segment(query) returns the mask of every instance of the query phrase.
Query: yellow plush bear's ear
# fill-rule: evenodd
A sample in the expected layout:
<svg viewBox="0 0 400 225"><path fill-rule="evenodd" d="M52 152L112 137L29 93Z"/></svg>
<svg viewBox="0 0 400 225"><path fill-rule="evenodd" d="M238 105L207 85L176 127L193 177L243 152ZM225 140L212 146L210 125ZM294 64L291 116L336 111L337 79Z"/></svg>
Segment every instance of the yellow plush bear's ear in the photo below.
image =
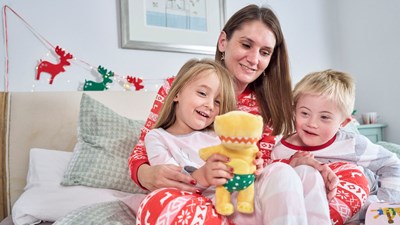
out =
<svg viewBox="0 0 400 225"><path fill-rule="evenodd" d="M217 116L214 122L214 128L216 133L220 136L242 137L259 138L261 137L263 129L263 122L262 117L258 115L254 115L247 112L241 111L232 111L225 114Z"/></svg>

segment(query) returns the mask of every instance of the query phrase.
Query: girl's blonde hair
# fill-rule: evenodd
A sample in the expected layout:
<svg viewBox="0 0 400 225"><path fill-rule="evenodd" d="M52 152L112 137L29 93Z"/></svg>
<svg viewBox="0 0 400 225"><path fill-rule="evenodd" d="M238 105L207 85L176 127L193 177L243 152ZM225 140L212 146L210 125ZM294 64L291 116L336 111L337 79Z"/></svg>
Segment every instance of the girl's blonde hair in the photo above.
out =
<svg viewBox="0 0 400 225"><path fill-rule="evenodd" d="M195 79L204 71L211 71L215 72L219 79L220 87L220 102L219 113L222 114L236 109L236 100L233 80L229 72L219 63L211 59L192 59L184 64L176 76L169 91L159 115L158 119L153 128L160 128L167 129L175 123L176 119L176 102L174 102L174 99L183 88L189 83ZM212 124L207 129L212 129Z"/></svg>
<svg viewBox="0 0 400 225"><path fill-rule="evenodd" d="M300 82L296 84L293 92L294 98L294 106L296 106L299 99L302 95L307 94L314 94L324 96L336 103L339 108L342 112L345 117L350 117L352 113L354 108L355 96L355 85L353 80L351 76L343 72L332 70L323 71L311 73L305 76Z"/></svg>

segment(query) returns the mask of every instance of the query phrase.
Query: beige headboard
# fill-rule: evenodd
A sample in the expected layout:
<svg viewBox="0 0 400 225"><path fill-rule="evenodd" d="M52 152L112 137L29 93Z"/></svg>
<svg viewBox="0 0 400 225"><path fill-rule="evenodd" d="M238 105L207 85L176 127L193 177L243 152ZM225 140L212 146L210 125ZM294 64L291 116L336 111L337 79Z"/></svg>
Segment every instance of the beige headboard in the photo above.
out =
<svg viewBox="0 0 400 225"><path fill-rule="evenodd" d="M3 201L2 210L7 217L13 204L22 192L26 182L28 163L29 150L33 147L52 149L67 151L72 151L76 142L77 122L79 111L80 100L82 92L14 92L8 94L5 98L8 106L6 110L5 128L4 141L6 146L1 149L4 159L3 163L4 173L2 179L4 183L2 190ZM125 116L132 119L146 119L149 114L150 110L155 98L156 92L146 92L102 91L100 92L85 92L95 99L101 102L121 115Z"/></svg>

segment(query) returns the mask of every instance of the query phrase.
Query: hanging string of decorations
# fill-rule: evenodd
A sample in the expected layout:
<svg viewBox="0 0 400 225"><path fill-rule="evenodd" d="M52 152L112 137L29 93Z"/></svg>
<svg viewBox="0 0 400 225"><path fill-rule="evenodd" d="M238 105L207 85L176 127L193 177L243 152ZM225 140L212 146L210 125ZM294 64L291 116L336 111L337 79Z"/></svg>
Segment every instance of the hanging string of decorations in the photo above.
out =
<svg viewBox="0 0 400 225"><path fill-rule="evenodd" d="M131 90L137 91L142 90L146 90L145 87L144 81L154 82L156 80L162 83L166 80L164 79L146 79L145 81L143 77L129 75L123 76L117 74L101 65L94 66L83 60L77 58L72 54L59 46L55 46L38 32L22 17L14 10L6 4L3 8L4 21L3 26L5 53L5 91L8 92L9 74L8 33L7 14L7 10L9 10L19 18L26 26L38 39L44 46L58 58L58 63L40 59L36 68L35 80L43 79L43 75L44 73L50 76L48 80L48 84L51 85L55 82L57 82L57 76L66 71L71 64L77 65L91 71L95 70L102 79L101 81L85 80L82 89L84 91L103 91L109 89L109 85L115 81L126 91ZM33 88L36 85L32 85Z"/></svg>

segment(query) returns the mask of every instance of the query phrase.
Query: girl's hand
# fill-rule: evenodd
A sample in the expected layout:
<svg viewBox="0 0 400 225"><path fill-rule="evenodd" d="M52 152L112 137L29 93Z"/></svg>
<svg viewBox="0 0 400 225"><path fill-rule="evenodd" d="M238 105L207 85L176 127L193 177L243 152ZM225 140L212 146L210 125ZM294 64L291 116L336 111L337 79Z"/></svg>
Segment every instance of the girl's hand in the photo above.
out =
<svg viewBox="0 0 400 225"><path fill-rule="evenodd" d="M195 192L199 189L195 188L196 180L192 177L181 172L182 168L178 166L170 164L162 165L157 165L151 166L147 164L144 164L139 167L138 172L138 177L140 184L148 190L153 191L157 189L166 187L167 188L177 188L184 191Z"/></svg>
<svg viewBox="0 0 400 225"><path fill-rule="evenodd" d="M209 157L204 165L194 172L192 173L192 177L196 179L199 184L205 187L211 186L219 186L225 184L229 179L233 178L233 168L230 167L225 163L229 162L229 158L220 154L214 154Z"/></svg>
<svg viewBox="0 0 400 225"><path fill-rule="evenodd" d="M262 157L263 154L259 151L256 153L256 157L253 162L256 166L256 172L255 170L254 175L259 176L262 172L263 168L268 164L269 164L270 161L264 161L264 159Z"/></svg>

